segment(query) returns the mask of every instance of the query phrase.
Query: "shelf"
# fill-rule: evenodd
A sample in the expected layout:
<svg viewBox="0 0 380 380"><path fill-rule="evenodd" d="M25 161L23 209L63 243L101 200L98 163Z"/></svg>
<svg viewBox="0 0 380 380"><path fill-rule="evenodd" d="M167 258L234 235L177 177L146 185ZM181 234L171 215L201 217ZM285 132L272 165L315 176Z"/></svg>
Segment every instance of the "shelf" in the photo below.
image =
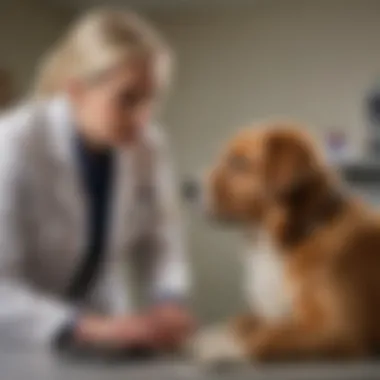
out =
<svg viewBox="0 0 380 380"><path fill-rule="evenodd" d="M360 185L380 185L380 162L374 161L365 161L361 162L346 163L342 165L338 168L342 175L345 180L349 183Z"/></svg>

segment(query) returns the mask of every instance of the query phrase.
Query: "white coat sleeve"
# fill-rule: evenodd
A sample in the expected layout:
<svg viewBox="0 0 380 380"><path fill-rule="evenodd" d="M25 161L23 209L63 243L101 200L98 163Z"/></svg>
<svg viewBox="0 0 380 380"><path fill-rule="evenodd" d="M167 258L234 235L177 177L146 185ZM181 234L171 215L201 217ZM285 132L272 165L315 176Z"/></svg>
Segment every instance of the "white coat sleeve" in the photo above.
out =
<svg viewBox="0 0 380 380"><path fill-rule="evenodd" d="M154 180L154 189L156 193L157 221L157 238L159 252L158 259L154 268L153 284L153 296L155 300L168 299L181 300L189 298L190 284L190 271L188 258L185 251L184 234L180 218L178 197L171 157L164 136L160 135L160 142L157 147L155 157L155 169L153 174Z"/></svg>
<svg viewBox="0 0 380 380"><path fill-rule="evenodd" d="M56 299L50 298L32 287L26 280L24 275L26 254L28 254L27 237L27 232L24 221L27 191L26 174L26 165L28 161L25 154L28 150L28 140L24 139L23 134L17 131L21 128L16 117L5 121L0 119L0 257L0 344L12 344L17 343L23 346L31 344L44 345L49 344L54 336L65 323L69 321L73 314L72 307Z"/></svg>

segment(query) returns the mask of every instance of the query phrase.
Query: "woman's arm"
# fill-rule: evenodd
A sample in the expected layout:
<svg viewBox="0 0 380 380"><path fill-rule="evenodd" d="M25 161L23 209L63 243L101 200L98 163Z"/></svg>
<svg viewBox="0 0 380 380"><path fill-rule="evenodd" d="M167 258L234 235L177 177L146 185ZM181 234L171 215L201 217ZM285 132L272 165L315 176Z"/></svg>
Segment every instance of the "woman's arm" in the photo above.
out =
<svg viewBox="0 0 380 380"><path fill-rule="evenodd" d="M20 119L15 116L0 120L0 303L1 307L0 316L0 342L17 341L24 344L31 343L47 344L61 327L74 316L74 309L69 305L50 298L35 290L23 279L24 264L27 252L27 244L26 239L27 231L24 222L27 205L27 185L26 180L28 159L27 154L30 142L26 136L27 134L20 123L30 120L21 114Z"/></svg>
<svg viewBox="0 0 380 380"><path fill-rule="evenodd" d="M156 338L158 346L165 351L173 351L182 350L195 327L195 322L189 309L190 277L189 263L184 244L184 239L179 212L179 205L171 157L163 136L157 136L162 139L158 142L154 162L153 181L153 187L156 197L156 224L157 260L153 269L153 274L151 286L151 292L153 304L152 317L156 327Z"/></svg>
<svg viewBox="0 0 380 380"><path fill-rule="evenodd" d="M155 164L153 174L154 181L153 188L156 193L156 212L157 214L156 225L158 248L159 252L158 257L158 261L155 266L152 284L152 295L154 300L160 302L171 301L177 303L181 303L189 298L190 286L190 274L188 258L185 251L184 240L184 235L179 211L178 196L174 176L174 172L170 155L164 136L158 132L155 159Z"/></svg>

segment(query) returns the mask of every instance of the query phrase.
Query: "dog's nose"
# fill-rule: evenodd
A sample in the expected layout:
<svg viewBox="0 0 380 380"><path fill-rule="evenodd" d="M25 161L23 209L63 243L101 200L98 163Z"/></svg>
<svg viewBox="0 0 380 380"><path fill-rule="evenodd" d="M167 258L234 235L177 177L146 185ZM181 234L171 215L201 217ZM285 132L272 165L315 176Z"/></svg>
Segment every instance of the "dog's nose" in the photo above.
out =
<svg viewBox="0 0 380 380"><path fill-rule="evenodd" d="M199 182L193 179L187 179L189 180L185 180L182 184L181 192L183 199L187 200L188 201L195 201L199 199L201 191L201 188Z"/></svg>

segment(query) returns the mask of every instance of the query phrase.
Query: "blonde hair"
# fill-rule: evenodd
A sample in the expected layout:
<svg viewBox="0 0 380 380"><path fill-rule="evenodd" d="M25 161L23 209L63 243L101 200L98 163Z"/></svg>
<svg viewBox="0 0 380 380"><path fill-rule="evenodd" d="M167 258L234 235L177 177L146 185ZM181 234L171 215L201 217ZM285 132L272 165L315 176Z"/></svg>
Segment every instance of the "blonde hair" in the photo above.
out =
<svg viewBox="0 0 380 380"><path fill-rule="evenodd" d="M154 59L160 79L164 80L168 78L172 60L171 51L155 30L137 15L123 10L106 8L91 11L80 18L67 33L42 60L39 66L33 92L35 97L49 97L63 91L66 81L72 78L84 80L90 80L96 78L104 72L117 66L131 57L136 55Z"/></svg>

